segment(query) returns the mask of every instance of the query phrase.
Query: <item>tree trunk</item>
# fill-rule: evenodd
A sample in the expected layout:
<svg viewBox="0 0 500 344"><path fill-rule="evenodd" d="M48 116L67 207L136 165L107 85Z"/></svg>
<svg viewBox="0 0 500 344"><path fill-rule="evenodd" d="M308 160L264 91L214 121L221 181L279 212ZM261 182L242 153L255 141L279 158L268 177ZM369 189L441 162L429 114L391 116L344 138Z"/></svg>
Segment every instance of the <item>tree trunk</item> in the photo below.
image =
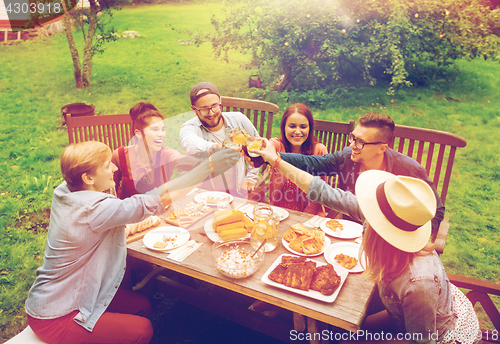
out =
<svg viewBox="0 0 500 344"><path fill-rule="evenodd" d="M85 40L84 45L83 70L83 74L82 76L85 87L90 87L90 81L92 66L92 60L93 56L92 45L96 29L97 13L97 5L95 0L89 0L90 8L89 22L89 26Z"/></svg>
<svg viewBox="0 0 500 344"><path fill-rule="evenodd" d="M280 94L281 92L289 90L294 79L289 71L284 71L274 82L273 87L272 85L273 90L278 91Z"/></svg>
<svg viewBox="0 0 500 344"><path fill-rule="evenodd" d="M73 37L71 29L71 24L65 1L62 1L62 4L65 14L63 17L63 23L65 34L66 34L70 50L73 62L74 70L74 75L77 89L85 87L82 78L82 74L79 57L78 51L76 47L76 44Z"/></svg>

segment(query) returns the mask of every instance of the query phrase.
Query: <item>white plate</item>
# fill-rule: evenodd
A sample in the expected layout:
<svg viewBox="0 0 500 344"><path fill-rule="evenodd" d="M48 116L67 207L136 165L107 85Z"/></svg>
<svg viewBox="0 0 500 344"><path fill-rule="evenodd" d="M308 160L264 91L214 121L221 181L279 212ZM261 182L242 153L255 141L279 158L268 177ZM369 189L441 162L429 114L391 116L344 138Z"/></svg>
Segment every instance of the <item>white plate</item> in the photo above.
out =
<svg viewBox="0 0 500 344"><path fill-rule="evenodd" d="M205 234L206 232L208 238L214 242L220 240L220 238L217 233L213 230L213 219L209 219L204 225L204 226Z"/></svg>
<svg viewBox="0 0 500 344"><path fill-rule="evenodd" d="M162 226L154 229L148 232L143 238L143 242L146 247L152 250L159 251L166 251L174 249L182 245L188 241L190 237L190 233L186 230L180 227L174 226ZM169 243L165 248L161 249L153 246L157 241L162 241L164 236L171 237L175 237L177 240Z"/></svg>
<svg viewBox="0 0 500 344"><path fill-rule="evenodd" d="M220 238L217 233L213 230L213 219L211 219L207 221L204 226L205 233L206 233L208 238L214 242L220 240ZM249 236L249 234L246 235Z"/></svg>
<svg viewBox="0 0 500 344"><path fill-rule="evenodd" d="M284 220L289 217L289 213L288 211L284 209L279 207L271 206L271 207L273 211L273 215L277 213L280 217L280 222ZM245 212L249 218L253 220L253 208L249 209Z"/></svg>
<svg viewBox="0 0 500 344"><path fill-rule="evenodd" d="M324 253L326 249L330 246L331 242L330 238L329 238L325 236L324 245L323 249L321 252L314 254L309 255L302 253L298 252L294 250L289 247L289 243L284 239L282 237L282 243L285 248L292 253L298 255L307 257L318 256Z"/></svg>
<svg viewBox="0 0 500 344"><path fill-rule="evenodd" d="M338 271L341 269L350 272L355 273L364 271L366 264L364 264L365 256L363 252L360 262L359 253L361 245L351 242L338 242L331 245L324 253L325 260L334 266L335 270ZM335 260L335 256L341 254L348 255L357 259L358 263L350 270L345 268L341 265ZM362 266L360 263L363 263Z"/></svg>
<svg viewBox="0 0 500 344"><path fill-rule="evenodd" d="M363 226L360 224L349 220L335 219L343 226L343 230L339 231L334 231L326 226L326 222L332 219L326 219L320 224L320 228L327 234L337 238L344 239L353 239L362 236L363 232Z"/></svg>
<svg viewBox="0 0 500 344"><path fill-rule="evenodd" d="M348 275L347 269L339 270L334 268L339 276L342 278L340 284L333 294L329 296L324 295L317 291L313 290L306 291L304 290L289 287L279 283L273 281L269 279L269 275L274 269L277 266L281 263L281 260L284 255L291 256L287 254L283 254L278 257L265 273L261 279L262 282L269 285L286 290L305 296L318 300L330 303L334 302L338 295ZM321 262L313 260L319 266L326 265L326 263Z"/></svg>
<svg viewBox="0 0 500 344"><path fill-rule="evenodd" d="M206 201L209 198L216 198L219 202L219 200L223 200L225 199L232 203L233 199L233 196L225 192L211 191L207 192L205 192L198 194L194 196L194 200L198 203ZM211 204L207 203L207 205L212 206L217 206L217 204Z"/></svg>

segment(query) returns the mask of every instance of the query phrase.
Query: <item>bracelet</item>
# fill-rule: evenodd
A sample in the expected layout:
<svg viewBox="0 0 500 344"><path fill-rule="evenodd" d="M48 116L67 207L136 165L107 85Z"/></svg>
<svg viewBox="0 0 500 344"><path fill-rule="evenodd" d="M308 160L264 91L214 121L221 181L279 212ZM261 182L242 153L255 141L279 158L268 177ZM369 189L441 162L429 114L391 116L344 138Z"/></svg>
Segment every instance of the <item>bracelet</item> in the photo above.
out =
<svg viewBox="0 0 500 344"><path fill-rule="evenodd" d="M210 154L209 159L210 166L212 178L215 178L214 170L213 165L212 159Z"/></svg>
<svg viewBox="0 0 500 344"><path fill-rule="evenodd" d="M280 161L281 163L282 159L281 157L278 157L278 160L277 158L274 164L273 163L273 168L276 170L278 170L278 165Z"/></svg>

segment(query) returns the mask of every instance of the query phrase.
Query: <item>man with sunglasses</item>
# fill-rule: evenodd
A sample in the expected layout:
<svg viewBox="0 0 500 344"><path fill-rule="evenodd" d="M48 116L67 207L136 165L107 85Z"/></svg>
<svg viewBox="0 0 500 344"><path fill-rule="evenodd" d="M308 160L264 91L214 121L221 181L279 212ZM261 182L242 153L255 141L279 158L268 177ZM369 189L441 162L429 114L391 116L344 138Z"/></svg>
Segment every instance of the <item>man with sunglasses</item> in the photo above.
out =
<svg viewBox="0 0 500 344"><path fill-rule="evenodd" d="M181 145L187 155L191 155L199 158L206 158L213 152L221 148L225 137L225 129L228 128L232 129L236 128L245 129L252 136L259 136L257 130L248 118L240 112L222 112L221 102L219 93L216 87L212 83L206 82L202 82L195 85L190 92L191 108L197 116L184 123L181 127L179 136ZM202 184L202 188L210 190L223 191L229 190L231 194L242 197L246 197L248 192L253 191L259 170L258 168L248 168L243 155L233 168L224 173L224 179L221 175Z"/></svg>
<svg viewBox="0 0 500 344"><path fill-rule="evenodd" d="M358 124L348 138L348 146L341 151L321 156L304 155L289 153L280 153L281 158L292 165L317 176L333 176L338 175L339 188L354 193L356 181L360 174L367 170L383 170L396 175L402 175L421 179L430 185L436 197L437 205L436 215L432 221L433 235L437 233L440 223L443 219L445 208L433 183L429 178L424 168L415 160L390 148L389 144L393 142L395 124L391 117L385 114L373 112L368 112L359 117Z"/></svg>

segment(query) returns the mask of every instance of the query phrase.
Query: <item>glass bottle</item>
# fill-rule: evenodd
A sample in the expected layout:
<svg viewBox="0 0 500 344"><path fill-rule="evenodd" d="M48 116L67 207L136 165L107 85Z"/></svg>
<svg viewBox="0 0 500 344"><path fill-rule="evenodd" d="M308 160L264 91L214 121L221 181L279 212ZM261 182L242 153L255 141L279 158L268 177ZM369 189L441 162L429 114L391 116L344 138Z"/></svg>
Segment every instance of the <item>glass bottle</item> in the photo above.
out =
<svg viewBox="0 0 500 344"><path fill-rule="evenodd" d="M270 205L262 203L258 203L254 208L254 226L251 235L252 238L257 239L254 245L255 250L261 244L264 239L266 239L266 242L264 246L266 252L270 252L276 248L278 244L278 237L276 223L273 217L273 211Z"/></svg>

